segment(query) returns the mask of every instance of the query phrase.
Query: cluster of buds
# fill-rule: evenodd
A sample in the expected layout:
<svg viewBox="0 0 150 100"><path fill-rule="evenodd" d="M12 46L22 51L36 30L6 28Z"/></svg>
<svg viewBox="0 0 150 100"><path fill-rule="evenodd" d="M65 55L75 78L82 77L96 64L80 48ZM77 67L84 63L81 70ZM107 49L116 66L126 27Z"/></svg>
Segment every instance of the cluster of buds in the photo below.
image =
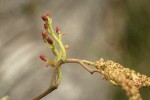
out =
<svg viewBox="0 0 150 100"><path fill-rule="evenodd" d="M48 38L48 34L47 30L49 29L49 25L48 21L52 19L50 19L50 14L51 13L47 12L45 14L41 16L42 20L46 23L44 23L44 27L46 31L43 31L42 33L42 37L45 43L46 42L48 42L51 46L53 44L53 40L49 37ZM60 29L57 25L56 29L56 33L59 34L60 34Z"/></svg>
<svg viewBox="0 0 150 100"><path fill-rule="evenodd" d="M47 22L48 22L50 16L50 12L46 12L45 14L41 16L42 20L46 23L44 23L44 28L47 30L49 26Z"/></svg>
<svg viewBox="0 0 150 100"><path fill-rule="evenodd" d="M51 13L47 12L45 14L41 16L42 20L45 22L44 25L45 31L42 32L42 37L44 41L45 42L49 43L51 46L53 44L53 40L49 37L48 36L48 32L47 31L49 27L48 21L50 18L50 14Z"/></svg>
<svg viewBox="0 0 150 100"><path fill-rule="evenodd" d="M51 16L49 12L46 12L46 13L41 16L41 17L44 22L44 26L45 30L43 31L41 35L42 35L42 38L45 43L48 44L48 45L51 49L55 57L55 61L56 59L57 61L61 59L65 59L66 55L65 48L62 43L61 40L63 34L60 34L60 28L57 26L54 33L52 26L52 21ZM50 62L51 61L44 56L45 55L40 55L40 59L44 61L46 61L46 63ZM56 46L56 42L59 47L57 48L56 48L55 44ZM53 65L51 62L50 65ZM61 49L59 50L56 49Z"/></svg>
<svg viewBox="0 0 150 100"><path fill-rule="evenodd" d="M47 12L46 13L41 16L41 17L44 22L44 26L45 30L43 31L42 32L42 39L43 39L45 43L47 43L51 45L53 45L53 41L48 35L48 31L47 31L49 27L48 21L50 18L50 14L51 13ZM48 60L46 56L42 54L39 55L39 56L41 60L45 61L46 63L45 67L46 66L47 67L48 66L47 62L48 64Z"/></svg>

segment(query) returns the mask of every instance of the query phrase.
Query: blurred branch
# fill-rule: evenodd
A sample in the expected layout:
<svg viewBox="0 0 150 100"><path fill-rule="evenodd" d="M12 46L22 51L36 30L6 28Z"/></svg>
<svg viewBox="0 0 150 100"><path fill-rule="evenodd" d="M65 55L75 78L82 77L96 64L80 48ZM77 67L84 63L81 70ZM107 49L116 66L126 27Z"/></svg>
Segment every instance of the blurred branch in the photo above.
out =
<svg viewBox="0 0 150 100"><path fill-rule="evenodd" d="M9 97L7 96L5 96L0 99L1 100L9 100Z"/></svg>

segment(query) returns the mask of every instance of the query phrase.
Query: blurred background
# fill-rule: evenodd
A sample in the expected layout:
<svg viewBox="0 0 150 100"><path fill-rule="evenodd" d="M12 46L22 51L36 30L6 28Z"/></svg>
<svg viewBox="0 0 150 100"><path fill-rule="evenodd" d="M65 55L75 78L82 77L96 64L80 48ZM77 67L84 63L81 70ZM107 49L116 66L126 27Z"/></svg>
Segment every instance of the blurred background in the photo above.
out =
<svg viewBox="0 0 150 100"><path fill-rule="evenodd" d="M63 39L64 44L68 44L70 48L68 52L68 58L78 58L93 61L103 58L106 60L112 60L146 75L150 76L150 28L150 0L79 0L81 1L73 0L0 0L0 97L7 95L9 96L10 100L31 100L31 98L47 88L49 85L52 72L52 69L44 67L44 62L41 61L38 56L41 53L49 57L53 58L51 51L47 49L42 40L41 33L44 29L43 26L43 22L40 17L46 11L50 11L52 14L54 28L60 25L61 31L66 34ZM126 100L128 99L123 91L118 87L113 86L109 82L102 80L102 76L98 74L91 75L77 64L65 64L63 67L63 79L58 89L53 92L41 100ZM141 89L143 100L147 100L150 96L150 90L146 89Z"/></svg>

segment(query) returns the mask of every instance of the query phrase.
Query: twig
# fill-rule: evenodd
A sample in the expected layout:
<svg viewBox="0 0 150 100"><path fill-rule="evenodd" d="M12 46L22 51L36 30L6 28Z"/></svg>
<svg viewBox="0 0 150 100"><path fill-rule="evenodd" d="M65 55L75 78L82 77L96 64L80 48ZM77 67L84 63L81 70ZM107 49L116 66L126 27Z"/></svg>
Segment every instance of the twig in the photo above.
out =
<svg viewBox="0 0 150 100"><path fill-rule="evenodd" d="M0 99L1 100L9 100L9 97L7 96L5 96Z"/></svg>
<svg viewBox="0 0 150 100"><path fill-rule="evenodd" d="M57 89L62 79L62 76L61 65L67 63L75 63L79 64L86 70L92 74L95 72L102 74L106 80L108 80L111 84L119 86L124 90L125 90L127 95L129 98L129 100L142 100L142 98L140 94L139 89L143 87L147 87L150 88L150 77L147 76L134 71L121 65L110 60L106 61L103 61L105 60L101 58L101 59L95 62L91 62L86 60L74 59L66 59L66 50L61 40L61 35L60 28L56 27L56 34L54 31L52 27L52 20L49 13L47 13L41 17L43 19L45 23L44 26L46 30L46 32L43 32L42 35L44 42L49 44L50 47L55 57L54 61L51 60L42 55L40 55L40 58L44 61L46 61L46 66L50 66L54 67L54 69L50 85L47 90L46 90L32 99L34 100L38 100L42 98L56 89ZM94 67L93 69L87 66L89 65ZM52 38L52 39L48 36L49 34Z"/></svg>
<svg viewBox="0 0 150 100"><path fill-rule="evenodd" d="M92 74L95 72L97 72L101 73L101 70L96 69L92 69L87 66L84 62L86 60L74 59L65 59L67 60L63 61L63 63L78 63L79 64L85 69Z"/></svg>
<svg viewBox="0 0 150 100"><path fill-rule="evenodd" d="M47 88L49 89L47 89L38 95L33 98L32 100L39 100L47 95L53 91L58 88L59 85L61 80L59 79L60 75L57 73L61 73L58 71L61 69L54 68L51 81L50 84L51 85ZM57 76L57 75L58 75L59 76ZM57 78L58 77L58 80Z"/></svg>

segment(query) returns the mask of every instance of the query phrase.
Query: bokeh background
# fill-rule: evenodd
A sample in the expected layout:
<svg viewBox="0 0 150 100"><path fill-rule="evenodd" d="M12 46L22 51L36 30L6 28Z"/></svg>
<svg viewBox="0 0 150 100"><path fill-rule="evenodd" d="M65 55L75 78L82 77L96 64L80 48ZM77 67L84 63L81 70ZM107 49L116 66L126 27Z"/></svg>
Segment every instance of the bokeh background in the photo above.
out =
<svg viewBox="0 0 150 100"><path fill-rule="evenodd" d="M39 59L38 55L42 53L50 57L53 57L52 53L47 49L42 40L41 35L43 29L43 22L40 17L46 10L52 12L53 24L54 27L59 26L65 35L63 39L64 44L68 44L70 48L68 52L68 58L75 58L86 59L91 61L95 61L103 57L106 60L110 59L123 65L150 76L150 5L150 0L0 0L0 97L7 95L9 96L10 100L31 100L31 98L40 92L46 89L49 85L52 69L48 68L44 68L44 63ZM102 80L102 76L97 74L91 75L77 64L67 64L63 66L63 80L58 89L41 100L127 100L125 93L118 87L113 86L109 82ZM142 89L141 92L144 100L149 100L150 94L150 90L146 89Z"/></svg>

